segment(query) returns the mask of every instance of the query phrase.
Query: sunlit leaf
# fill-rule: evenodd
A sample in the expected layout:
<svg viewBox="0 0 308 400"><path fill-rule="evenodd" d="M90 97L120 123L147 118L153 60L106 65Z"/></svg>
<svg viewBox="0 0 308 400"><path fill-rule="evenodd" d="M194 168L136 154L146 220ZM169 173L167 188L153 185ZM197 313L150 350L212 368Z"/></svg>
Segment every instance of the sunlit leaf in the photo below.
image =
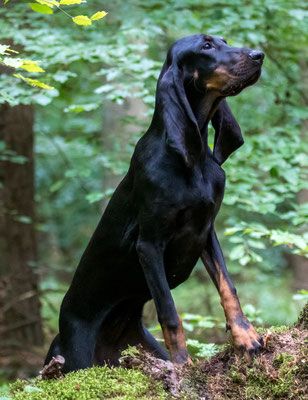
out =
<svg viewBox="0 0 308 400"><path fill-rule="evenodd" d="M60 0L59 4L62 5L68 5L79 4L87 2L84 0Z"/></svg>
<svg viewBox="0 0 308 400"><path fill-rule="evenodd" d="M98 104L94 103L89 103L91 104L74 104L69 106L64 109L64 112L73 112L78 113L86 111L87 112L94 110L98 108Z"/></svg>
<svg viewBox="0 0 308 400"><path fill-rule="evenodd" d="M55 0L35 0L36 2L40 4L45 5L52 8L52 7L60 5L59 4L59 2Z"/></svg>
<svg viewBox="0 0 308 400"><path fill-rule="evenodd" d="M239 259L244 256L245 252L245 247L242 245L238 245L231 250L230 255L229 255L231 260L235 260Z"/></svg>
<svg viewBox="0 0 308 400"><path fill-rule="evenodd" d="M37 63L37 62L30 60L22 60L22 65L19 67L29 72L44 72L44 69L41 68Z"/></svg>
<svg viewBox="0 0 308 400"><path fill-rule="evenodd" d="M30 6L33 11L43 14L53 14L53 10L49 6L42 4L33 3L29 3Z"/></svg>
<svg viewBox="0 0 308 400"><path fill-rule="evenodd" d="M98 12L97 12L91 16L91 20L93 21L101 19L105 17L108 13L104 11L100 11Z"/></svg>
<svg viewBox="0 0 308 400"><path fill-rule="evenodd" d="M304 301L308 301L308 291L303 289L303 290L298 291L297 293L293 295L293 299L296 300Z"/></svg>
<svg viewBox="0 0 308 400"><path fill-rule="evenodd" d="M16 68L22 67L21 66L23 62L22 60L10 57L6 57L0 62L9 67Z"/></svg>
<svg viewBox="0 0 308 400"><path fill-rule="evenodd" d="M88 26L92 24L92 22L90 18L86 16L82 15L78 15L80 16L73 17L72 19L75 24L83 26Z"/></svg>
<svg viewBox="0 0 308 400"><path fill-rule="evenodd" d="M6 54L9 48L9 46L7 45L0 44L0 54L2 55Z"/></svg>
<svg viewBox="0 0 308 400"><path fill-rule="evenodd" d="M30 78L27 78L20 74L13 74L13 76L22 80L32 86L40 88L47 90L55 89L53 87L42 82L38 80Z"/></svg>

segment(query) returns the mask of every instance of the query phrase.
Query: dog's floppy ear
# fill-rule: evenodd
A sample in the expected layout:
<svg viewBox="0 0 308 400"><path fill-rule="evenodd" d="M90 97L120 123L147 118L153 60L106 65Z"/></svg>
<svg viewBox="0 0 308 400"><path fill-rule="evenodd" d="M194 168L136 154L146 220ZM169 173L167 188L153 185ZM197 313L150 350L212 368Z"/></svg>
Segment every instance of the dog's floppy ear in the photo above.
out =
<svg viewBox="0 0 308 400"><path fill-rule="evenodd" d="M240 127L232 113L225 99L222 99L220 103L211 120L213 126L215 131L214 144L213 154L215 158L220 165L224 163L227 158L244 143Z"/></svg>
<svg viewBox="0 0 308 400"><path fill-rule="evenodd" d="M162 113L163 122L165 127L166 135L166 143L169 148L180 156L184 161L187 167L191 168L200 156L203 146L199 129L197 122L186 95L184 87L184 72L178 64L177 58L172 56L170 51L159 78L157 88L157 105Z"/></svg>

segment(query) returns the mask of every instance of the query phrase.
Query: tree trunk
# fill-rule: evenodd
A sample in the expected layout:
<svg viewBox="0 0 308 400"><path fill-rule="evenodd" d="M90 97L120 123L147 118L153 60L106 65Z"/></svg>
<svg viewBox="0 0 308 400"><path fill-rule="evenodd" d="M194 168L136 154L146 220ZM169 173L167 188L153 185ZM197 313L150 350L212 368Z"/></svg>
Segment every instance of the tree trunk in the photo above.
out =
<svg viewBox="0 0 308 400"><path fill-rule="evenodd" d="M294 281L293 285L295 290L303 289L308 290L308 259L302 256L295 255L291 255L290 259L290 263L293 268L294 272ZM307 87L308 81L308 64L306 60L300 62L301 70L301 80L303 87ZM299 204L304 204L308 202L308 189L303 189L298 193L297 198ZM304 120L302 128L302 139L304 143L307 139L308 120ZM302 105L307 108L307 100L304 98L302 98Z"/></svg>
<svg viewBox="0 0 308 400"><path fill-rule="evenodd" d="M35 264L37 253L35 227L34 180L33 141L33 110L32 106L20 105L12 107L6 104L0 107L0 144L6 146L3 154L7 157L0 159L0 249L1 253L0 264L0 340L1 346L10 347L21 346L25 349L30 346L43 344L43 337L39 298L37 289L38 279L32 268ZM14 156L25 156L24 163L18 163Z"/></svg>

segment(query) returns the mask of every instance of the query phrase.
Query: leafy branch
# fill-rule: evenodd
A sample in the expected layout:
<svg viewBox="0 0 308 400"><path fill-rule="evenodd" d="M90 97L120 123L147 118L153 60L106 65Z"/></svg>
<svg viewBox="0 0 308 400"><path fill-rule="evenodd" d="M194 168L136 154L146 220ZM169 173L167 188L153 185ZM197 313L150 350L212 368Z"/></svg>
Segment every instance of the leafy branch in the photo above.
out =
<svg viewBox="0 0 308 400"><path fill-rule="evenodd" d="M41 73L46 71L39 66L38 62L31 60L18 58L11 56L14 54L18 54L18 51L11 49L9 45L0 44L0 63L6 67L11 68L15 70L18 69L22 69L28 72L37 73ZM26 77L19 73L15 73L13 76L23 81L32 86L48 90L54 89L53 87L36 79Z"/></svg>
<svg viewBox="0 0 308 400"><path fill-rule="evenodd" d="M103 18L107 15L107 11L99 11L95 13L90 17L82 15L73 16L61 7L63 6L78 5L86 2L86 0L62 0L58 1L54 0L35 0L35 3L29 3L29 5L33 11L38 13L45 14L53 14L55 9L57 9L63 13L71 19L76 25L87 26L92 25L92 22L99 20ZM4 4L6 4L11 0L4 0Z"/></svg>

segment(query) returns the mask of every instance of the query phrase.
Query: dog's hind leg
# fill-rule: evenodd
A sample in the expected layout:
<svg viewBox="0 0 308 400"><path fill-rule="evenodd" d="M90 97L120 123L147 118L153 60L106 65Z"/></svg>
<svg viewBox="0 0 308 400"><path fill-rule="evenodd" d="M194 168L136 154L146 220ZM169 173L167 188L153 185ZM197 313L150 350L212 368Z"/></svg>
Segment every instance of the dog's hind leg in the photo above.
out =
<svg viewBox="0 0 308 400"><path fill-rule="evenodd" d="M51 344L48 352L45 359L44 364L44 365L49 364L50 360L51 362L52 357L56 357L56 356L61 354L59 333L53 340Z"/></svg>
<svg viewBox="0 0 308 400"><path fill-rule="evenodd" d="M79 316L74 315L66 311L60 318L60 348L61 352L60 355L64 357L65 361L63 372L67 373L75 370L87 368L92 366L94 361L94 354L96 341L99 330L101 320L97 318L89 319L82 318Z"/></svg>
<svg viewBox="0 0 308 400"><path fill-rule="evenodd" d="M95 362L100 365L105 364L113 365L118 365L121 352L129 346L141 345L146 350L150 352L157 357L166 360L169 358L167 352L148 331L143 325L142 320L142 316L143 302L139 304L131 300L126 300L114 307L109 313L102 323L100 328L100 332L97 338L95 353Z"/></svg>
<svg viewBox="0 0 308 400"><path fill-rule="evenodd" d="M59 322L59 333L52 343L45 361L46 378L49 374L49 370L53 370L55 361L60 360L62 364L61 369L63 373L69 372L90 367L93 365L96 340L103 317L103 314L88 303L80 303L78 298L72 299L70 293L68 292L61 306ZM49 362L51 364L49 369Z"/></svg>
<svg viewBox="0 0 308 400"><path fill-rule="evenodd" d="M143 327L143 333L144 337L143 342L141 342L142 346L156 357L164 360L168 360L170 359L169 354L165 348L160 345L157 341L147 329Z"/></svg>

